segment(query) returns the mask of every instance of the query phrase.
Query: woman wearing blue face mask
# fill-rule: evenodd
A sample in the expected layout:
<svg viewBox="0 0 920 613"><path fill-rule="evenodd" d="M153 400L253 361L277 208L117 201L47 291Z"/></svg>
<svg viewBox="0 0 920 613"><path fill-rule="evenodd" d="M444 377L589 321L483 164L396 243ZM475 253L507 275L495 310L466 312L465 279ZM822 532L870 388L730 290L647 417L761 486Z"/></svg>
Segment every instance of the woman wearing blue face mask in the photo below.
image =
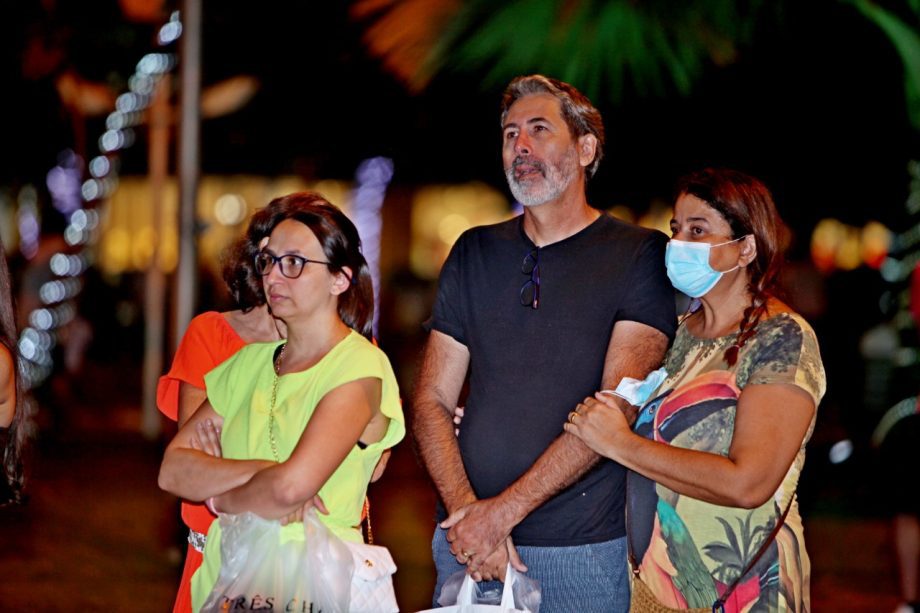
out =
<svg viewBox="0 0 920 613"><path fill-rule="evenodd" d="M665 361L666 378L644 401L632 430L613 397L600 394L577 406L565 428L593 449L631 469L627 490L627 530L633 578L633 610L661 611L690 609L736 611L808 611L810 567L794 490L804 461L804 448L814 426L817 406L825 390L825 376L814 332L804 320L770 293L781 261L780 246L782 225L768 190L760 181L736 171L708 169L687 176L679 183L666 258L668 274L675 287L694 298Z"/></svg>

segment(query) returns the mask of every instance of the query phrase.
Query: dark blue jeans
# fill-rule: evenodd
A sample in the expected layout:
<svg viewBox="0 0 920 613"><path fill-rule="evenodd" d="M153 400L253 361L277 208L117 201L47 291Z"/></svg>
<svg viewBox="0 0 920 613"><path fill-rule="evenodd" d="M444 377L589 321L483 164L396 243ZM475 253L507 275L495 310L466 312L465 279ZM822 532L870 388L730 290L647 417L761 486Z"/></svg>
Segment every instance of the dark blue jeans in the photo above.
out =
<svg viewBox="0 0 920 613"><path fill-rule="evenodd" d="M542 600L540 608L541 613L625 613L629 610L630 598L626 541L626 537L594 544L565 547L549 547L519 546L517 551L528 568L527 576L540 581ZM439 606L436 602L445 581L453 574L467 567L458 563L451 553L445 530L435 525L432 547L433 558L437 572L437 581L433 598L433 607ZM490 583L483 588L490 589Z"/></svg>

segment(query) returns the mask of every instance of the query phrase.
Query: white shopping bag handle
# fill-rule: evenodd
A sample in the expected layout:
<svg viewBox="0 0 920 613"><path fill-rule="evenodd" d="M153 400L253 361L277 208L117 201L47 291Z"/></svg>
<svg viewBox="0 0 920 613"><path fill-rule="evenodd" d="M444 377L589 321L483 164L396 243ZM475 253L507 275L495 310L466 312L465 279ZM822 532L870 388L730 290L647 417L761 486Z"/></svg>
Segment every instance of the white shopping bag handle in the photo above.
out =
<svg viewBox="0 0 920 613"><path fill-rule="evenodd" d="M515 582L517 577L516 573L512 568L509 562L506 568L505 581L503 585L503 592L501 604L503 609L511 610L515 610L515 606L512 587Z"/></svg>
<svg viewBox="0 0 920 613"><path fill-rule="evenodd" d="M457 598L456 605L472 605L475 583L470 575L466 574L459 590Z"/></svg>
<svg viewBox="0 0 920 613"><path fill-rule="evenodd" d="M512 587L516 579L516 573L509 563L506 568L505 581L503 585L502 599L500 604L502 610L515 610L515 606ZM456 603L459 606L473 604L473 596L476 583L468 573L464 578L459 591Z"/></svg>

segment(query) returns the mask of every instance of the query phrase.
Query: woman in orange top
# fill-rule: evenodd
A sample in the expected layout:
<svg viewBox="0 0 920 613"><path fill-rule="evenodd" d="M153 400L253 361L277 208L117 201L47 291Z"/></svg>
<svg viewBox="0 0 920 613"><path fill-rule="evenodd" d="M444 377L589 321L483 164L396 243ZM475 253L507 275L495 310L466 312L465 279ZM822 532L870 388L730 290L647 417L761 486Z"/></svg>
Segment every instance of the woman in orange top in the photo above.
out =
<svg viewBox="0 0 920 613"><path fill-rule="evenodd" d="M272 317L266 304L260 276L255 273L253 263L261 241L268 236L263 225L272 212L266 207L253 216L246 234L232 249L223 270L223 278L238 309L222 313L211 311L200 314L191 321L179 345L169 372L160 379L157 391L157 405L162 413L182 426L195 412L206 398L204 375L249 343L275 341L284 337L284 324ZM201 563L206 534L214 517L203 504L182 501L181 517L189 529L187 556L173 612L182 613L191 612L190 580Z"/></svg>

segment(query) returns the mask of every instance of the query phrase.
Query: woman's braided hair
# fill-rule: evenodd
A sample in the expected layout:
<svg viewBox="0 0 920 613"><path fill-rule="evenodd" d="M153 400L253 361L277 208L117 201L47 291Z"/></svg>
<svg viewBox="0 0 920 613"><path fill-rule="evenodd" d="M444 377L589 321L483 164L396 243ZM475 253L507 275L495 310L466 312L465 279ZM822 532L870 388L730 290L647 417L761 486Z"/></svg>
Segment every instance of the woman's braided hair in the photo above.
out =
<svg viewBox="0 0 920 613"><path fill-rule="evenodd" d="M757 326L767 311L769 298L775 285L782 262L782 238L785 227L777 211L772 197L766 186L756 178L731 169L707 168L684 176L677 184L677 195L689 194L701 199L721 214L732 230L732 240L753 234L756 245L756 257L747 267L750 277L748 288L751 295L751 304L744 310L736 341L725 351L725 360L730 367L737 362L739 351L754 334Z"/></svg>

